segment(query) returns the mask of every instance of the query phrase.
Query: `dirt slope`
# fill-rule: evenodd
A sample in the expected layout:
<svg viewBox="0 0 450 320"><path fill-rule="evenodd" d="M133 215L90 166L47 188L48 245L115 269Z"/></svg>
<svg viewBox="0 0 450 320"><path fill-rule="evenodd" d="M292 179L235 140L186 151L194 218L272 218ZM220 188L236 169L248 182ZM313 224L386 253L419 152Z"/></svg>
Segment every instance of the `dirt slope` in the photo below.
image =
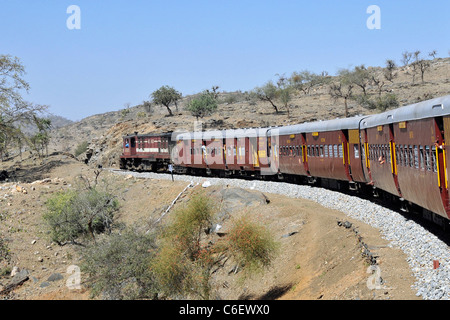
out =
<svg viewBox="0 0 450 320"><path fill-rule="evenodd" d="M239 273L230 272L234 265L228 262L214 277L215 297L224 299L417 299L410 287L414 282L403 254L400 250L387 247L387 242L381 238L378 230L347 218L344 213L324 208L313 202L265 194L271 203L256 201L263 196L259 192L230 189L224 199L229 201L229 216L223 222L224 230L234 218L244 214L267 226L281 245L279 254L268 270L241 283ZM77 247L69 245L61 247L48 240L42 218L47 197L57 191L69 188L73 185L75 177L80 174L93 179L93 169L68 157L56 156L46 162L52 164L45 172L41 171L43 167L34 165L17 170L16 182L2 183L0 192L2 221L0 225L0 234L6 239L12 255L9 263L3 263L1 267L25 269L29 272L29 279L2 299L90 299L87 289L69 290L66 284L70 276L67 272L69 266L79 264ZM108 180L112 189L118 196L121 203L120 221L130 225L137 223L145 229L152 219L158 218L175 197L186 187L187 183L125 177L104 171L100 176ZM357 229L362 239L377 257L380 274L384 281L381 289L370 290L366 280L375 276L367 272L369 265L361 253L360 241L352 228ZM211 187L203 190L216 200L226 187ZM8 274L0 277L0 286L6 287L12 279ZM352 223L352 227L347 229L337 221ZM245 194L246 202L236 198L235 194ZM60 274L60 279L53 281L48 280L55 274ZM176 204L178 206L189 197L189 193ZM16 186L20 186L27 193L19 192Z"/></svg>

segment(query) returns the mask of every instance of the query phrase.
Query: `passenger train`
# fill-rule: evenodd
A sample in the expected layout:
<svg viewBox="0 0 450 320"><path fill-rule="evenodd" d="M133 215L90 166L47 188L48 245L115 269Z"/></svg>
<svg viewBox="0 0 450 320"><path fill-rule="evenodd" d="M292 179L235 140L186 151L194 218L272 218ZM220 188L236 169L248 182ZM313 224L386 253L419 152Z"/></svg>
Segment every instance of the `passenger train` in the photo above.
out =
<svg viewBox="0 0 450 320"><path fill-rule="evenodd" d="M446 145L446 135L450 137L450 95L371 115L275 127L195 132L175 132L144 134L133 133L123 137L123 153L120 157L120 169L139 170L167 170L169 164L173 164L174 172L198 175L209 175L221 177L241 177L279 180L302 183L308 183L329 188L342 190L346 189L362 192L370 191L373 195L397 202L401 205L402 210L420 211L427 218L443 226L450 222L450 201L448 177L449 151Z"/></svg>

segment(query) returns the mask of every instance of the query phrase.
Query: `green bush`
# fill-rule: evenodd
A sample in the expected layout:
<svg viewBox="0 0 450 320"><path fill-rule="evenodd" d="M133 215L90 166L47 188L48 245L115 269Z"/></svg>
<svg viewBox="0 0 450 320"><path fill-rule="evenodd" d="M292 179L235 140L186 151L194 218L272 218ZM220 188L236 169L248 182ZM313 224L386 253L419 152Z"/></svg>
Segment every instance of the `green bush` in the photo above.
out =
<svg viewBox="0 0 450 320"><path fill-rule="evenodd" d="M226 240L228 249L240 266L245 268L250 272L260 271L265 267L269 266L276 254L278 245L273 238L269 231L265 227L250 220L245 216L236 220L230 230Z"/></svg>
<svg viewBox="0 0 450 320"><path fill-rule="evenodd" d="M75 155L75 157L77 157L83 153L86 152L87 148L88 148L89 144L87 141L83 141L83 142L79 144L76 148L74 153Z"/></svg>
<svg viewBox="0 0 450 320"><path fill-rule="evenodd" d="M354 100L363 107L370 110L374 110L377 109L381 111L385 111L390 108L395 108L399 106L398 97L394 94L390 93L385 95L376 97L372 99L372 98L363 95L357 96L354 97Z"/></svg>
<svg viewBox="0 0 450 320"><path fill-rule="evenodd" d="M89 236L95 241L95 233L99 233L111 230L115 212L119 210L119 204L116 198L112 195L104 191L100 191L96 188L90 188L84 191L76 190L70 190L56 193L47 200L46 204L48 209L43 217L49 228L52 240L59 244L62 244L67 242L76 243L79 238Z"/></svg>
<svg viewBox="0 0 450 320"><path fill-rule="evenodd" d="M102 294L104 298L116 300L141 299L153 299L157 297L158 289L152 272L149 267L156 247L154 236L138 232L135 230L128 229L120 233L113 233L109 236L102 237L97 243L89 246L83 250L82 255L81 271L88 276L87 284L91 289L91 293L94 298Z"/></svg>
<svg viewBox="0 0 450 320"><path fill-rule="evenodd" d="M151 266L152 271L154 272L163 293L169 296L176 294L189 295L206 299L209 297L209 273L210 265L202 262L200 262L204 248L201 243L201 239L210 226L213 215L213 207L211 201L205 196L201 194L192 197L186 206L174 212L174 217L172 222L163 230L161 244L157 254L152 261Z"/></svg>
<svg viewBox="0 0 450 320"><path fill-rule="evenodd" d="M191 199L186 206L176 211L172 221L167 227L163 229L158 251L151 263L151 268L159 284L161 292L168 296L177 295L205 299L209 299L211 292L211 276L213 272L224 265L220 262L232 255L242 268L246 270L245 275L261 270L270 264L276 253L277 245L272 236L264 227L245 219L237 220L225 239L217 239L209 232L214 218L214 210L211 200L203 194L198 194Z"/></svg>
<svg viewBox="0 0 450 320"><path fill-rule="evenodd" d="M192 112L190 113L198 119L211 114L217 110L218 106L218 102L212 93L208 92L203 92L199 97L192 100L187 104L186 110Z"/></svg>

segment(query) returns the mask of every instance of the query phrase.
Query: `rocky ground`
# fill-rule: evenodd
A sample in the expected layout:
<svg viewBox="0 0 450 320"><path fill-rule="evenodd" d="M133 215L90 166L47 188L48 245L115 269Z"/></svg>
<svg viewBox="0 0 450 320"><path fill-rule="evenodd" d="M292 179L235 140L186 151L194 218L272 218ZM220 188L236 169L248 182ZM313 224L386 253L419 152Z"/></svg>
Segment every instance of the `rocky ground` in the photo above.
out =
<svg viewBox="0 0 450 320"><path fill-rule="evenodd" d="M384 239L379 230L352 218L342 212L324 207L312 201L292 198L250 188L242 189L238 186L214 185L204 189L201 183L186 192L174 206L182 204L194 190L201 189L217 202L228 214L220 221L225 231L231 220L244 214L267 226L280 244L280 251L270 268L263 273L241 282L239 272L235 273L232 264L225 264L224 268L215 274L214 281L215 297L223 299L361 299L419 299L412 287L415 280L404 253ZM1 295L1 299L89 299L89 291L83 287L78 290L69 288L71 273L69 267L79 264L78 247L70 245L60 246L50 241L42 218L46 199L55 192L73 187L77 176L81 175L93 179L95 169L64 155L58 155L47 159L43 165L25 164L10 181L0 184L0 210L1 216L0 233L5 240L11 252L11 261L1 264L2 270L9 269L13 274L6 272L0 277L0 291L19 281L18 286L6 294ZM104 169L100 176L107 181L121 202L120 221L129 225L138 223L142 226L159 217L185 187L189 183L178 179L174 181L121 175ZM369 269L371 264L365 247L376 257L378 269L375 273Z"/></svg>

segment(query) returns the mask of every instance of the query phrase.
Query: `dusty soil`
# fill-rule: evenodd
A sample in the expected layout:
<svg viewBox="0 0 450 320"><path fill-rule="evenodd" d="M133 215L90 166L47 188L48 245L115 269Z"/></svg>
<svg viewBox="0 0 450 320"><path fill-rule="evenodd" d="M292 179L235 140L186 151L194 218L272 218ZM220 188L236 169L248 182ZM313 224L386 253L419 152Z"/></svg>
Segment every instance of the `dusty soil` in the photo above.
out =
<svg viewBox="0 0 450 320"><path fill-rule="evenodd" d="M230 194L244 195L247 201L231 196L223 197L225 187L212 187L204 189L198 185L182 197L176 205L180 205L193 193L201 189L217 201L228 201L228 217L222 221L224 231L233 219L244 214L265 225L272 233L280 245L280 252L269 269L242 282L240 272L231 272L233 264L227 262L223 268L214 275L213 284L215 297L223 299L331 299L344 300L359 299L363 300L380 299L418 299L410 286L415 282L402 251L387 246L388 242L382 239L378 230L360 222L349 219L344 213L325 208L314 202L271 195L249 190L231 190ZM65 285L69 278L68 267L79 263L77 247L72 245L59 246L49 240L42 216L45 211L45 200L56 191L73 187L77 176L81 174L93 180L95 169L66 156L59 155L50 157L42 165L23 160L21 169L16 171L12 182L0 183L0 211L1 217L0 234L6 240L11 252L11 260L7 263L0 264L0 268L17 268L28 270L30 279L0 299L44 300L90 300L89 291L83 287L79 290L71 290ZM131 178L103 170L99 178L108 180L112 191L117 194L121 203L120 220L128 225L137 224L144 228L161 215L167 207L186 186L186 182ZM366 282L376 276L368 272L369 264L366 258L362 256L361 240L377 258L379 274L383 280L381 288L370 290ZM5 286L12 280L9 274L0 277L0 287ZM49 277L57 272L63 279L49 282ZM353 223L351 228L338 225L338 221ZM265 195L271 202L258 201ZM10 163L9 171L18 167ZM163 219L169 219L170 212Z"/></svg>

